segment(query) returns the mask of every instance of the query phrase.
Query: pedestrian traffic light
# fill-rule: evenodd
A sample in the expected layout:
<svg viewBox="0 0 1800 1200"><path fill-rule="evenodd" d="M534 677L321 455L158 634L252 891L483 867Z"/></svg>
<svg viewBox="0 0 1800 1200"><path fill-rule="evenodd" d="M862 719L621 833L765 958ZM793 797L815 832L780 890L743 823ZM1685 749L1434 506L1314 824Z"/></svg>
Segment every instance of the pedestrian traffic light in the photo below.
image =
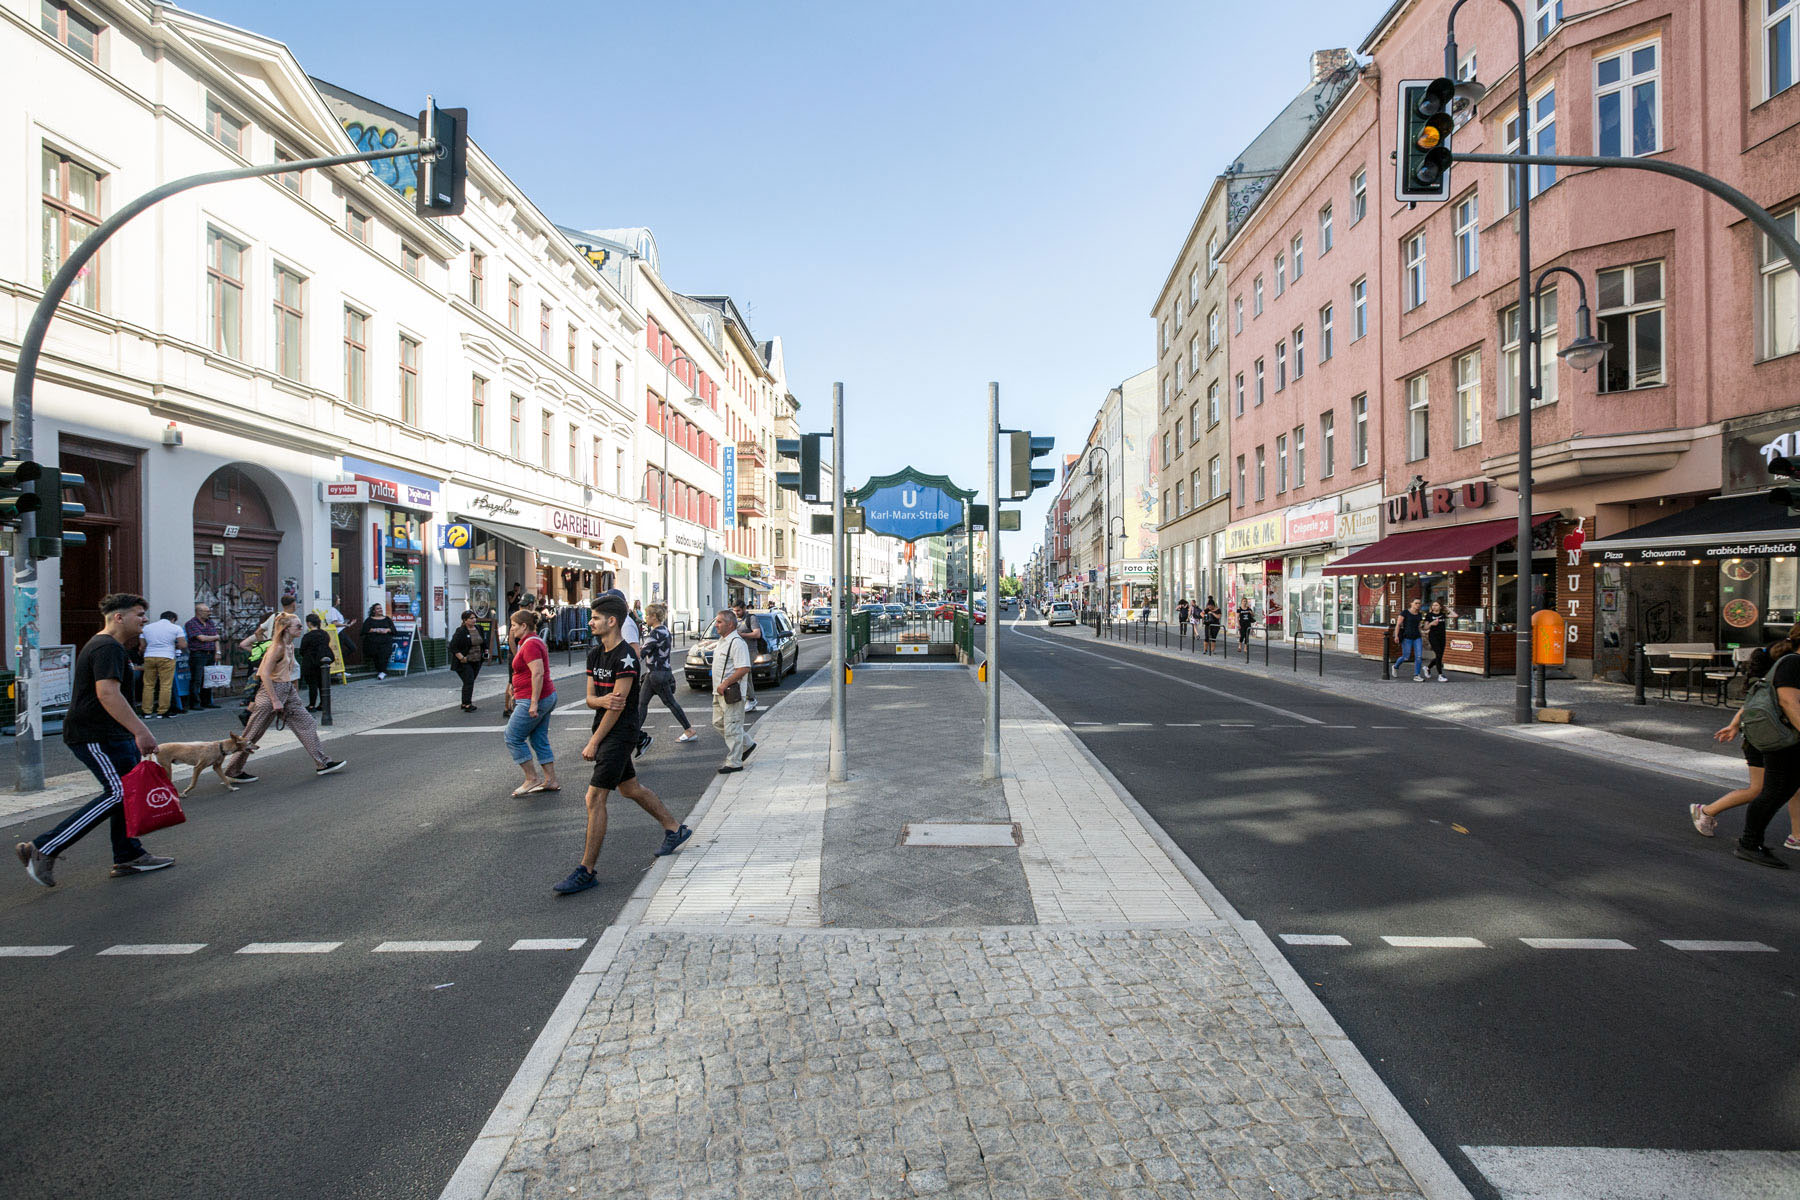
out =
<svg viewBox="0 0 1800 1200"><path fill-rule="evenodd" d="M1054 448L1054 438L1049 436L1036 436L1027 431L1008 431L1010 442L1010 484L1007 499L1022 500L1029 498L1037 488L1048 486L1055 482L1055 471L1049 467L1039 468L1032 466L1033 459L1049 454Z"/></svg>
<svg viewBox="0 0 1800 1200"><path fill-rule="evenodd" d="M83 516L86 510L81 503L62 499L64 490L84 486L83 476L43 467L32 485L36 496L38 513L35 536L31 538L27 550L30 557L36 559L59 557L65 547L86 545L85 533L65 530L64 519Z"/></svg>
<svg viewBox="0 0 1800 1200"><path fill-rule="evenodd" d="M16 527L23 513L36 511L39 506L39 498L33 487L41 472L40 465L32 460L6 459L0 462L0 526Z"/></svg>
<svg viewBox="0 0 1800 1200"><path fill-rule="evenodd" d="M797 439L777 439L776 444L777 457L799 460L799 472L777 472L776 477L777 487L796 492L804 501L815 502L820 501L821 463L821 441L825 434L806 434Z"/></svg>
<svg viewBox="0 0 1800 1200"><path fill-rule="evenodd" d="M1454 126L1450 112L1456 86L1451 79L1441 77L1434 80L1404 80L1398 85L1399 121L1396 161L1396 199L1401 202L1439 202L1449 199L1452 155L1450 143Z"/></svg>
<svg viewBox="0 0 1800 1200"><path fill-rule="evenodd" d="M1784 505L1787 509L1790 515L1800 515L1800 488L1792 487L1778 487L1771 490L1766 497L1770 503ZM1786 456L1779 456L1769 460L1767 468L1770 475L1793 479L1800 478L1800 462Z"/></svg>
<svg viewBox="0 0 1800 1200"><path fill-rule="evenodd" d="M467 109L440 109L428 99L428 109L420 113L418 135L421 143L433 138L439 146L436 154L420 153L419 184L415 196L416 212L422 216L456 216L464 211L467 170Z"/></svg>

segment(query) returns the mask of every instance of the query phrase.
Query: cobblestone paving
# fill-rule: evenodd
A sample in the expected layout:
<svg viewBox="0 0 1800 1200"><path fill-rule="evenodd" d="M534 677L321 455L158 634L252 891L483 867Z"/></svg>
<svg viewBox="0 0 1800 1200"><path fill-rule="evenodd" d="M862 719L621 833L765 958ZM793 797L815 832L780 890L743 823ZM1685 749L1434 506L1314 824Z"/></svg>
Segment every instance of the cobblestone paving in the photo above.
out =
<svg viewBox="0 0 1800 1200"><path fill-rule="evenodd" d="M1003 1199L1082 1198L1418 1196L1412 1181L1256 960L1229 926L1211 923L1161 929L1000 928L944 930L767 931L638 929L626 938L487 1194L497 1198L644 1197L650 1200L929 1196Z"/></svg>

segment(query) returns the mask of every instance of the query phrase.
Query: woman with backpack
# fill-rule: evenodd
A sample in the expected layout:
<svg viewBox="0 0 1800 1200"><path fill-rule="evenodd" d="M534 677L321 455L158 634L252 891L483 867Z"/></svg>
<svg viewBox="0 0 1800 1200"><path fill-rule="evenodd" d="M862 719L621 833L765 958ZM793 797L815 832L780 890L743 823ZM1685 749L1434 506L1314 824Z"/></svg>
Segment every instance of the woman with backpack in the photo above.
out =
<svg viewBox="0 0 1800 1200"><path fill-rule="evenodd" d="M1752 730L1781 706L1777 687L1800 688L1800 656L1795 656L1793 640L1784 639L1753 651L1746 665L1748 685L1745 701L1728 725L1714 734L1716 742L1731 742L1744 730L1746 714L1755 702L1758 715L1752 717ZM1690 817L1697 832L1706 837L1716 836L1716 817L1725 811L1751 803L1765 793L1770 758L1800 762L1800 742L1781 750L1765 751L1752 742L1763 739L1759 733L1746 734L1743 751L1748 768L1748 786L1733 791L1708 804L1689 804ZM1781 799L1768 807L1751 850L1741 841L1736 856L1778 867L1787 867L1762 846L1762 831ZM1795 785L1789 785L1785 797L1789 810L1791 830L1783 848L1800 851L1800 801L1794 800ZM1785 663L1780 684L1770 677L1773 668ZM1800 767L1790 776L1800 785Z"/></svg>

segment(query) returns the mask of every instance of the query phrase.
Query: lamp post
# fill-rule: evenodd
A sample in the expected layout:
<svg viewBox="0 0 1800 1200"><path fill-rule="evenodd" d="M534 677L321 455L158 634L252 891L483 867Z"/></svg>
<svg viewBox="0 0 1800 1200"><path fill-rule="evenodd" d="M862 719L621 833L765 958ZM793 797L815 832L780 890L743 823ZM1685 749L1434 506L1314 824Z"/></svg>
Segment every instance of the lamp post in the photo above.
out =
<svg viewBox="0 0 1800 1200"><path fill-rule="evenodd" d="M662 468L659 478L659 502L662 518L661 557L662 562L661 599L665 606L671 602L670 578L668 480L668 453L670 440L668 426L668 393L672 388L672 361L685 361L697 375L699 368L684 352L676 348L671 359L663 363L665 370L665 392L659 399L659 431L663 441ZM691 408L698 408L702 402L697 391L691 399L682 402Z"/></svg>
<svg viewBox="0 0 1800 1200"><path fill-rule="evenodd" d="M1106 465L1100 475L1101 483L1105 554L1104 561L1105 567L1101 589L1102 602L1101 609L1104 616L1110 617L1110 575L1112 534L1111 521L1107 506L1109 485L1106 478L1110 471L1110 451L1105 445L1097 443L1089 448L1088 455L1097 452L1105 456ZM1086 475L1090 480L1096 475L1092 462L1087 462Z"/></svg>

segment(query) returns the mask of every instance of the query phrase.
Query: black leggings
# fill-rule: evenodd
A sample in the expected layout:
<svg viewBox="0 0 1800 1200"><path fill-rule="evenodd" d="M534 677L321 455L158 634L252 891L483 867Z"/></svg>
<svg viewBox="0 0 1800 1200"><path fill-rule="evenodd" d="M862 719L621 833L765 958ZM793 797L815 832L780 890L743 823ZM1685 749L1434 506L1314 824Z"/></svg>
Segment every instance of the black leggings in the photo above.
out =
<svg viewBox="0 0 1800 1200"><path fill-rule="evenodd" d="M1428 644L1432 657L1432 661L1428 669L1431 674L1443 674L1443 661L1446 639L1442 634L1428 638Z"/></svg>
<svg viewBox="0 0 1800 1200"><path fill-rule="evenodd" d="M1749 803L1740 844L1747 848L1762 847L1765 831L1776 814L1800 788L1800 745L1764 755L1765 778L1761 792Z"/></svg>
<svg viewBox="0 0 1800 1200"><path fill-rule="evenodd" d="M455 672L461 680L461 704L466 707L472 705L473 690L480 670L480 663L459 663L452 664Z"/></svg>
<svg viewBox="0 0 1800 1200"><path fill-rule="evenodd" d="M644 679L642 687L643 692L640 719L648 714L649 705L653 696L661 699L669 710L676 718L684 730L691 729L691 724L677 699L674 676L671 671L659 670L650 672Z"/></svg>

